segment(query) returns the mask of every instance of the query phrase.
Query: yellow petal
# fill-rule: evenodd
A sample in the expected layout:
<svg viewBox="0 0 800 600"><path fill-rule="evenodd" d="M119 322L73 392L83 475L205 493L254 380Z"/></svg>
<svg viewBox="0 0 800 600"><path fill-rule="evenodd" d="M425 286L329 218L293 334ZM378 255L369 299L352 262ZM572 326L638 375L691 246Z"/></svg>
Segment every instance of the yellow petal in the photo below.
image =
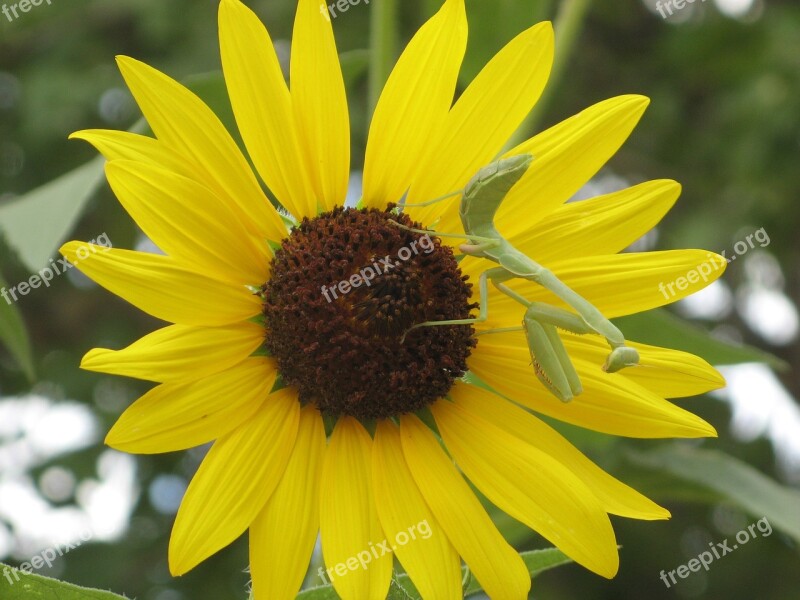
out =
<svg viewBox="0 0 800 600"><path fill-rule="evenodd" d="M379 545L386 540L376 510L371 473L371 458L372 440L359 422L349 416L338 419L325 456L321 489L320 529L323 554L330 581L342 600L382 599L387 596L392 570L392 553Z"/></svg>
<svg viewBox="0 0 800 600"><path fill-rule="evenodd" d="M421 168L408 195L408 203L422 202L462 188L479 169L493 160L538 100L546 84L552 64L554 47L552 26L548 21L527 29L504 47L486 66L464 92L440 125L438 143L429 145L427 154L420 160ZM424 208L409 209L414 218L423 222L431 222L447 207L455 211L459 203L455 199Z"/></svg>
<svg viewBox="0 0 800 600"><path fill-rule="evenodd" d="M497 426L555 459L581 480L599 500L604 511L625 517L648 520L669 518L670 513L625 484L617 480L595 464L555 430L533 415L510 402L482 388L459 383L451 390L450 395L461 409Z"/></svg>
<svg viewBox="0 0 800 600"><path fill-rule="evenodd" d="M640 357L639 366L626 368L618 373L641 385L657 395L667 398L677 398L698 395L725 386L725 380L717 370L700 357L681 351L628 341L628 345L637 349ZM609 347L597 336L579 336L564 332L563 340L570 355L601 365L608 354Z"/></svg>
<svg viewBox="0 0 800 600"><path fill-rule="evenodd" d="M703 250L674 250L667 251L595 256L558 261L545 265L564 283L595 306L607 319L646 311L677 301L702 289L722 275L727 263L723 257ZM500 291L490 287L489 320L483 328L519 326L525 308ZM509 287L530 301L538 301L566 308L566 304L537 283L516 279L508 283ZM486 261L463 261L461 269L473 279L489 265Z"/></svg>
<svg viewBox="0 0 800 600"><path fill-rule="evenodd" d="M460 66L466 49L467 27L464 0L447 0L439 12L420 28L401 55L384 88L372 119L366 152L363 182L364 206L383 208L389 202L398 202L408 189L419 169L420 157L435 140L432 136L447 115L451 107Z"/></svg>
<svg viewBox="0 0 800 600"><path fill-rule="evenodd" d="M213 273L215 278L258 286L267 279L272 254L266 241L258 242L208 188L159 166L127 160L117 160L106 164L107 178L119 201L144 232L159 248L185 265Z"/></svg>
<svg viewBox="0 0 800 600"><path fill-rule="evenodd" d="M175 325L163 328L145 336L124 349L118 351L101 348L92 349L82 359L81 368L91 371L136 378L150 381L175 383L190 381L224 371L242 362L264 343L264 328L254 323L244 322L224 327L210 328Z"/></svg>
<svg viewBox="0 0 800 600"><path fill-rule="evenodd" d="M573 360L583 386L583 393L568 403L560 402L538 381L530 364L530 356L524 337L520 332L521 339L513 346L506 346L489 339L497 336L483 336L478 348L469 359L470 369L497 391L514 401L538 412L585 428L615 435L638 438L699 437L717 436L714 428L695 415L670 403L620 374L602 372L601 366L577 359Z"/></svg>
<svg viewBox="0 0 800 600"><path fill-rule="evenodd" d="M423 598L442 600L459 600L463 597L460 558L423 498L405 460L398 428L387 419L378 423L374 442L372 460L372 473L378 514L384 532L398 558Z"/></svg>
<svg viewBox="0 0 800 600"><path fill-rule="evenodd" d="M644 96L626 95L601 102L537 135L508 152L506 156L528 153L534 155L534 161L526 174L505 199L497 215L498 229L508 238L518 234L548 215L572 196L615 154L632 132L650 101Z"/></svg>
<svg viewBox="0 0 800 600"><path fill-rule="evenodd" d="M190 163L175 151L153 138L125 131L109 130L83 130L71 134L68 139L81 139L93 145L108 161L121 160L131 160L160 166L173 172L190 178L196 170L192 168Z"/></svg>
<svg viewBox="0 0 800 600"><path fill-rule="evenodd" d="M265 183L284 206L297 217L317 215L317 200L309 183L297 131L291 97L282 73L272 41L265 27L254 13L238 0L221 0L219 11L219 35L223 70L232 106L240 132L255 166Z"/></svg>
<svg viewBox="0 0 800 600"><path fill-rule="evenodd" d="M616 574L619 564L616 540L609 518L596 497L584 483L562 464L547 454L476 415L447 400L440 400L431 407L446 446L467 477L501 510L535 530L569 556L587 568L609 579Z"/></svg>
<svg viewBox="0 0 800 600"><path fill-rule="evenodd" d="M198 446L223 436L247 421L258 411L268 397L277 375L275 367L271 360L264 358L249 358L241 364L222 372L188 383L173 383L159 385L140 398L123 413L108 434L105 441L110 446L121 451L144 454L170 452Z"/></svg>
<svg viewBox="0 0 800 600"><path fill-rule="evenodd" d="M236 539L251 525L266 503L283 475L297 436L300 409L296 394L288 387L268 397L256 414L244 424L215 442L191 482L179 509L171 536L169 550L169 564L171 573L176 577L183 574Z"/></svg>
<svg viewBox="0 0 800 600"><path fill-rule="evenodd" d="M681 186L676 182L668 180L655 180L588 200L568 203L560 207L533 227L526 229L509 240L519 250L539 262L546 263L566 259L617 253L626 248L652 229L672 207L680 194Z"/></svg>
<svg viewBox="0 0 800 600"><path fill-rule="evenodd" d="M479 501L440 446L433 433L413 414L401 417L401 436L404 456L415 481L426 502L452 544L470 568L489 596L494 600L520 600L528 597L531 582L526 566L519 555L503 538Z"/></svg>
<svg viewBox="0 0 800 600"><path fill-rule="evenodd" d="M260 312L260 301L246 288L220 282L180 266L171 258L166 256L104 247L73 241L61 247L60 252L83 273L101 286L156 318L180 324L202 326L221 326L244 321Z"/></svg>
<svg viewBox="0 0 800 600"><path fill-rule="evenodd" d="M317 198L324 209L329 210L344 203L348 185L350 154L350 138L349 115L342 72L325 0L300 0L295 20L292 46L290 75L292 103L303 154L309 167L309 175Z"/></svg>
<svg viewBox="0 0 800 600"><path fill-rule="evenodd" d="M250 563L255 598L273 600L293 600L302 585L314 547L319 527L319 491L326 440L323 422L319 412L310 404L301 410L297 439L283 477L261 513L257 516L250 529Z"/></svg>
<svg viewBox="0 0 800 600"><path fill-rule="evenodd" d="M118 57L118 64L124 78L149 124L159 141L178 154L193 167L193 179L229 200L228 204L237 209L238 216L257 235L278 241L286 236L286 229L279 215L264 195L246 160L230 135L216 116L197 96L175 81L151 67L128 57Z"/></svg>

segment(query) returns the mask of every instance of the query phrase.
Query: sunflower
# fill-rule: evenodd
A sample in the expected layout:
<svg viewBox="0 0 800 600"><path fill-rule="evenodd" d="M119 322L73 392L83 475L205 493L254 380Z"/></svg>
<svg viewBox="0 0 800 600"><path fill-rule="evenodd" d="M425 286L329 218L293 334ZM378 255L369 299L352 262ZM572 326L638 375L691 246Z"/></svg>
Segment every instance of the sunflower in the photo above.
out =
<svg viewBox="0 0 800 600"><path fill-rule="evenodd" d="M117 249L87 254L81 242L66 243L60 251L88 277L150 315L170 323L121 350L92 349L81 362L89 370L158 383L124 412L105 439L111 447L134 453L161 453L213 443L186 492L172 531L168 560L173 575L184 574L249 530L251 572L256 600L292 599L301 586L319 534L325 563L323 575L345 600L380 599L387 595L395 555L424 598L443 600L462 597L462 559L492 598L526 599L531 581L522 559L501 536L468 480L495 506L534 530L588 569L610 579L618 569L617 545L608 514L648 520L669 518L668 512L599 468L534 412L606 434L642 438L714 436L711 425L664 399L698 394L724 385L715 369L687 353L635 343L641 365L611 374L600 369L607 350L599 336L559 333L581 378L584 392L569 403L559 402L536 377L524 336L518 332L479 334L520 325L520 305L492 289L487 322L407 330L419 322L468 318L477 306L470 282L493 263L481 258L458 256L459 241L412 231L436 224L436 231L463 233L456 200L410 207L462 188L474 173L494 159L538 99L547 80L553 56L553 29L545 22L522 32L493 58L454 103L454 93L468 35L464 0L449 0L412 38L396 64L372 117L363 172L363 198L356 208L344 208L351 166L348 106L331 24L319 0L299 0L294 30L289 90L265 26L238 0L221 0L219 16L222 65L239 132L256 172L215 114L185 87L143 63L121 56L118 66L156 137L100 129L75 133L105 155L107 180L124 208L164 254ZM496 225L515 246L541 263L610 318L650 309L684 297L706 284L696 277L670 297L659 288L708 262L719 276L726 261L701 250L618 254L657 223L676 201L681 188L673 181L652 181L586 201L565 203L621 147L646 108L647 98L629 95L604 101L522 143L506 155L532 154L534 163L504 200ZM540 286L524 281L509 284L521 296L559 306L561 301Z"/></svg>

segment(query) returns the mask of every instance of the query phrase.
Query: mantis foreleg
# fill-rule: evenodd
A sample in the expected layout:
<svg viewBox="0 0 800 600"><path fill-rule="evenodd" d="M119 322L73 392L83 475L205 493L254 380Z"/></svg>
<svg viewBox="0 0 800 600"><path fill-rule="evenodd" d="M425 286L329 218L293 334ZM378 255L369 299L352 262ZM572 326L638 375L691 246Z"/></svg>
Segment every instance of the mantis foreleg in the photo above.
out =
<svg viewBox="0 0 800 600"><path fill-rule="evenodd" d="M529 310L523 321L523 326L526 336L536 376L561 402L568 402L582 392L582 386L578 375L554 326L550 324L540 322L535 314Z"/></svg>
<svg viewBox="0 0 800 600"><path fill-rule="evenodd" d="M476 318L458 319L454 320L428 321L417 324L408 329L401 338L400 342L402 344L409 332L417 328L433 326L454 325L468 325L480 322L484 322L488 317L488 280L492 271L496 271L498 269L491 269L481 274L479 281L479 305L479 316Z"/></svg>
<svg viewBox="0 0 800 600"><path fill-rule="evenodd" d="M463 188L426 201L418 203L408 203L400 202L402 203L398 206L402 208L411 207L425 207L456 196L460 195L464 193L464 189Z"/></svg>
<svg viewBox="0 0 800 600"><path fill-rule="evenodd" d="M574 309L579 314L583 321L592 331L605 337L612 349L625 346L625 340L623 335L617 327L602 315L598 309L566 285L549 270L543 267L525 255L519 254L505 254L499 257L500 264L515 276L535 282L549 290Z"/></svg>
<svg viewBox="0 0 800 600"><path fill-rule="evenodd" d="M469 235L450 233L444 233L423 229L412 228L395 221L390 220L387 222L399 228L415 233L424 234L428 235L433 234L438 237L447 237L467 240L478 243L466 244L462 244L460 248L465 254L473 254L475 249L479 251L486 249L495 248L502 244L499 240L492 238Z"/></svg>

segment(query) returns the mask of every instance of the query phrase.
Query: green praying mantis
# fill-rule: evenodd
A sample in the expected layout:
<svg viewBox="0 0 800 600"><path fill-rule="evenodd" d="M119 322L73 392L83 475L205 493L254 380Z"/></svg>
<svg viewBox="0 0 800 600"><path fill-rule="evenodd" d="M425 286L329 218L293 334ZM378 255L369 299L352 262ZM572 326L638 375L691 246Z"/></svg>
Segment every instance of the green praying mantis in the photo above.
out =
<svg viewBox="0 0 800 600"><path fill-rule="evenodd" d="M459 211L465 234L454 234L410 228L392 221L396 226L415 232L467 240L458 248L466 255L488 259L500 265L482 272L479 279L480 305L478 318L422 322L415 325L406 332L422 327L472 324L486 321L488 314L488 282L526 308L521 327L497 329L483 333L493 333L520 330L524 331L537 378L561 401L568 402L582 392L582 385L557 330L561 329L578 334L600 334L612 349L602 369L608 373L639 364L639 355L635 349L626 345L623 333L593 305L565 284L551 272L517 249L497 231L494 222L496 212L511 189L524 175L533 161L533 155L524 154L498 160L481 169L462 190L419 204L407 204L403 206L424 206L458 195L462 196ZM516 278L532 281L549 290L573 309L575 313L546 303L529 301L504 284Z"/></svg>

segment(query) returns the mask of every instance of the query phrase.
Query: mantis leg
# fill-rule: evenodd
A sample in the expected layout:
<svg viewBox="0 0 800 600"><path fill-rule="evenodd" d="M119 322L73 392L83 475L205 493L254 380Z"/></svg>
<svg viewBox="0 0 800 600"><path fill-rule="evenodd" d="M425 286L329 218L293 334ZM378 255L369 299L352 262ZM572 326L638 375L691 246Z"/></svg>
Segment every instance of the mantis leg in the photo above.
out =
<svg viewBox="0 0 800 600"><path fill-rule="evenodd" d="M410 207L423 207L427 206L432 205L439 202L459 195L465 193L463 188L456 191L451 192L424 202L418 203L407 203L401 202L398 206L403 208Z"/></svg>
<svg viewBox="0 0 800 600"><path fill-rule="evenodd" d="M523 321L525 332L536 376L561 402L568 402L582 392L582 386L578 375L554 326L550 324L540 322L535 313L529 309Z"/></svg>
<svg viewBox="0 0 800 600"><path fill-rule="evenodd" d="M538 320L552 325L558 328L577 334L592 334L597 333L581 317L571 312L564 309L539 302L530 302L528 309L530 313L535 315Z"/></svg>
<svg viewBox="0 0 800 600"><path fill-rule="evenodd" d="M523 305L528 307L521 328L525 333L537 378L555 395L563 402L567 402L582 392L582 386L578 375L558 334L556 327L579 333L594 333L580 317L565 310L539 302L530 302L503 284L493 280L498 289ZM484 333L496 333L521 329L520 328L503 328Z"/></svg>
<svg viewBox="0 0 800 600"><path fill-rule="evenodd" d="M541 316L557 326L576 333L596 333L602 335L613 349L602 368L608 372L616 372L625 367L637 365L639 361L638 351L626 345L624 337L620 330L600 313L598 309L566 285L550 271L524 255L505 255L500 257L499 263L510 272L519 277L533 281L543 286L576 310L579 321L570 313L556 307L540 307Z"/></svg>
<svg viewBox="0 0 800 600"><path fill-rule="evenodd" d="M413 228L404 225L395 221L389 220L389 223L401 229L420 234L432 234L438 237L446 237L463 239L480 243L476 244L462 245L471 248L477 248L484 249L493 248L498 246L502 243L494 238L476 236L472 235L448 233L443 233L430 230Z"/></svg>
<svg viewBox="0 0 800 600"><path fill-rule="evenodd" d="M548 323L558 328L578 334L596 333L581 317L564 309L539 302L532 302L517 293L506 285L493 280L493 283L497 289L528 308L529 313L535 315L538 321ZM486 331L480 333L499 333L523 330L524 326L519 327L502 328Z"/></svg>
<svg viewBox="0 0 800 600"><path fill-rule="evenodd" d="M458 319L454 320L428 321L417 324L408 329L401 338L401 345L408 333L417 328L433 326L456 325L467 325L485 321L488 316L488 280L491 271L497 270L495 268L482 273L479 280L480 300L479 316L476 318Z"/></svg>
<svg viewBox="0 0 800 600"><path fill-rule="evenodd" d="M618 328L605 318L599 310L565 284L550 271L525 255L514 256L506 254L499 258L501 265L515 276L535 282L552 292L576 311L588 327L594 332L604 336L612 348L624 346L625 342L624 337Z"/></svg>

